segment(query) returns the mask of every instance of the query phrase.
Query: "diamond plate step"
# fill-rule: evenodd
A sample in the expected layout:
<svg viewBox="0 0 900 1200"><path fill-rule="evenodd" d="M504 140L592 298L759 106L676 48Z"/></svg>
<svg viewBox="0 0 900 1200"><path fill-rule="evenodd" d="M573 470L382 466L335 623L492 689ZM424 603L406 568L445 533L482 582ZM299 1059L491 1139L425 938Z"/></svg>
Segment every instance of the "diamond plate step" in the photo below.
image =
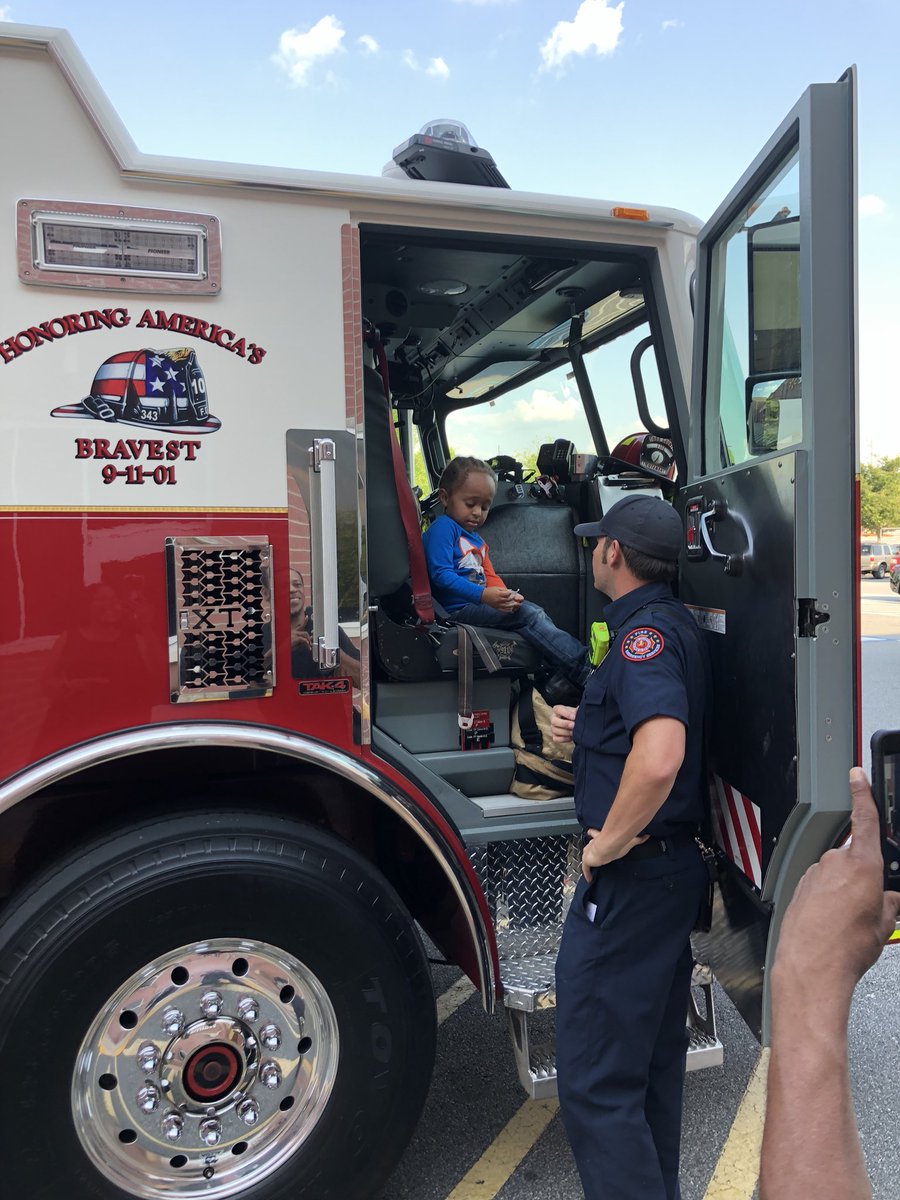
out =
<svg viewBox="0 0 900 1200"><path fill-rule="evenodd" d="M554 1031L547 1022L556 1001L554 972L555 958L554 954L501 962L504 997L519 1077L526 1092L534 1099L554 1098L557 1093ZM724 1048L716 1033L711 971L706 967L695 963L687 1020L689 1041L686 1065L688 1072L722 1065ZM535 1032L535 1021L539 1027Z"/></svg>

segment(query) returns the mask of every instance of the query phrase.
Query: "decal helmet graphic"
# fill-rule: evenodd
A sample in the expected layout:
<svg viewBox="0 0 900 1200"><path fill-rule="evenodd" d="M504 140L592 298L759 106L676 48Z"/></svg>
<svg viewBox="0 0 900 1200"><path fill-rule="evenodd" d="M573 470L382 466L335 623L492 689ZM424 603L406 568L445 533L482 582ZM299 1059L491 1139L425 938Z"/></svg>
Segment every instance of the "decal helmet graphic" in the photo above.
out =
<svg viewBox="0 0 900 1200"><path fill-rule="evenodd" d="M163 432L199 434L217 431L222 422L209 414L205 378L192 349L178 348L161 351L146 349L118 353L107 359L96 372L89 394L79 403L59 406L51 411L54 417L91 417L105 422L126 424Z"/></svg>

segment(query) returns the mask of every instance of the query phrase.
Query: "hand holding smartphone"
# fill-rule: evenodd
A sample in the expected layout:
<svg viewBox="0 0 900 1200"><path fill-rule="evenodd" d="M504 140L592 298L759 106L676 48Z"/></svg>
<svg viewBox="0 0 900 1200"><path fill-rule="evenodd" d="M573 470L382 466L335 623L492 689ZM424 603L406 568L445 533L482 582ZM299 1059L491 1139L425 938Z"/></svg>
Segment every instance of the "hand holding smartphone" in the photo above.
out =
<svg viewBox="0 0 900 1200"><path fill-rule="evenodd" d="M873 734L871 741L872 761L872 789L882 824L882 851L885 867L885 889L900 891L900 795L897 790L900 783L900 730L879 730Z"/></svg>

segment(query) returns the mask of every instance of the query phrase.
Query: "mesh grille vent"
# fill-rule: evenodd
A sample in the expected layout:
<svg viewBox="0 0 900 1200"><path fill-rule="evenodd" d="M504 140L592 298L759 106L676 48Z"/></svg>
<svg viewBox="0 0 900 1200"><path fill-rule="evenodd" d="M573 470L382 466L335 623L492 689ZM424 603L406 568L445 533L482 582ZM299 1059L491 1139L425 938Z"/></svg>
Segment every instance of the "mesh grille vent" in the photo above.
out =
<svg viewBox="0 0 900 1200"><path fill-rule="evenodd" d="M267 541L259 539L202 539L170 539L167 544L170 593L170 636L175 654L171 681L173 702L207 699L249 698L269 694L273 688L271 589L271 550Z"/></svg>

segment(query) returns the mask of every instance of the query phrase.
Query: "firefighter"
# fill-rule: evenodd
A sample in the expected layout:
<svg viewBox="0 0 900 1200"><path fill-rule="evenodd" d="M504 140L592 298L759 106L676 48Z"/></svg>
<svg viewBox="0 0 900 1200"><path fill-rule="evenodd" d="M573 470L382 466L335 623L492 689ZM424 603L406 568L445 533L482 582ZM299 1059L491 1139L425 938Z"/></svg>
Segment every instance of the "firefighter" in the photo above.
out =
<svg viewBox="0 0 900 1200"><path fill-rule="evenodd" d="M575 808L584 832L583 869L564 928L557 964L557 1064L561 1112L588 1200L677 1200L683 1081L687 1043L685 1020L692 967L690 939L709 881L695 838L702 819L703 729L708 674L699 629L670 590L682 541L681 521L669 504L653 497L632 494L614 505L600 521L576 526L575 535L598 538L592 560L594 587L611 598L603 613L610 630L609 651L590 676L579 708L555 707L552 733L562 741L575 737Z"/></svg>

